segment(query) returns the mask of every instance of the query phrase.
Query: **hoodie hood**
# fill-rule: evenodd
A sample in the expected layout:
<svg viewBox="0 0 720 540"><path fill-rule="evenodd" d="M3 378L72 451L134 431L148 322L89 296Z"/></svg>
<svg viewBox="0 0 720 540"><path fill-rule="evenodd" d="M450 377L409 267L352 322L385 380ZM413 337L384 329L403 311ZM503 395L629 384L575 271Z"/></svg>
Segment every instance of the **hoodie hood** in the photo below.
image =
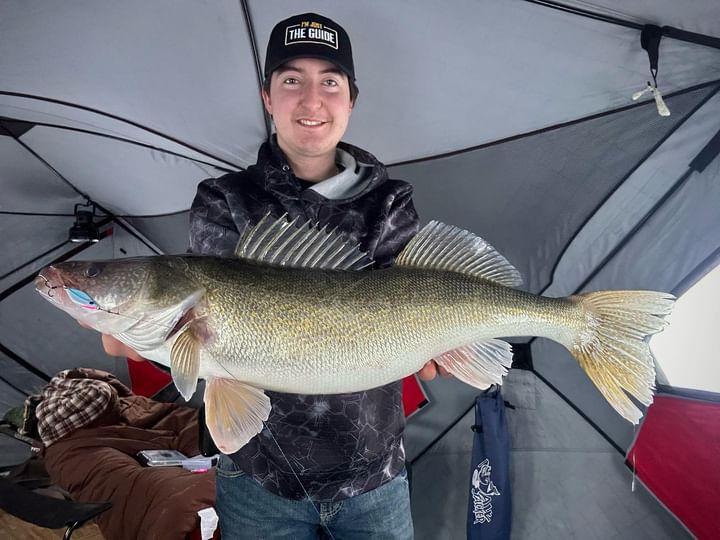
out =
<svg viewBox="0 0 720 540"><path fill-rule="evenodd" d="M317 202L351 202L386 181L388 177L386 168L377 158L368 152L342 141L337 146L336 161L343 169L339 174L318 183L307 190ZM265 189L280 194L286 194L290 191L301 192L303 188L295 175L284 153L277 143L277 136L273 134L259 149L256 167L261 168L262 174L252 176L262 182Z"/></svg>

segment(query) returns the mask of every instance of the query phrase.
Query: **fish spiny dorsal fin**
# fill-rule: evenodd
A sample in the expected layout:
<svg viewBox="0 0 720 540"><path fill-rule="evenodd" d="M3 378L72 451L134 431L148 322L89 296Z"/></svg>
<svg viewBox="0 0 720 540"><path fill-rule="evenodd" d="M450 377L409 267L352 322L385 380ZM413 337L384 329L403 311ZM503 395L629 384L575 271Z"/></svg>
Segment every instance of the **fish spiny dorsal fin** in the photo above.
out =
<svg viewBox="0 0 720 540"><path fill-rule="evenodd" d="M329 231L326 226L321 228L308 222L300 222L298 218L290 221L286 218L287 213L276 219L267 214L255 226L249 227L241 235L236 251L236 256L249 260L270 264L295 268L309 268L335 270L361 270L372 265L373 261L355 244L334 229Z"/></svg>
<svg viewBox="0 0 720 540"><path fill-rule="evenodd" d="M523 282L520 274L508 261L483 239L465 230L436 221L431 221L411 240L395 261L395 265L400 266L452 271L486 279L508 287L518 286Z"/></svg>

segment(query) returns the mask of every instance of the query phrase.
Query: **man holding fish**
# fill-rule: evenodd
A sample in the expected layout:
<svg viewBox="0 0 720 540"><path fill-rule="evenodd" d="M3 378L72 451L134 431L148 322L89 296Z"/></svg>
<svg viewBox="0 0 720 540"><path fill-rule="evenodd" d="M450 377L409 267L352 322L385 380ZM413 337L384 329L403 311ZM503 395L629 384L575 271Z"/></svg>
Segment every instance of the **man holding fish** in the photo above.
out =
<svg viewBox="0 0 720 540"><path fill-rule="evenodd" d="M330 19L309 13L285 19L273 29L267 49L262 98L278 132L260 147L257 163L244 171L201 182L191 210L191 251L205 257L169 256L93 262L67 262L44 268L36 280L37 290L49 301L102 334L108 353L138 358L142 356L169 366L177 389L188 400L204 378L207 427L222 456L217 469L217 508L224 538L262 538L411 538L413 534L402 434L404 425L400 379L414 372L431 379L438 368L481 390L501 382L512 361L511 347L498 337L533 335L553 339L567 348L615 410L634 424L643 415L628 395L647 406L652 400L655 372L646 337L661 331L673 306L673 295L650 291L601 291L560 298L541 297L516 289L521 281L518 270L481 238L451 226L432 221L419 232L409 184L388 178L386 168L369 153L342 142L357 94L350 42L344 30Z"/></svg>
<svg viewBox="0 0 720 540"><path fill-rule="evenodd" d="M268 43L262 97L277 133L260 148L257 164L245 171L202 182L191 211L191 251L198 254L232 256L244 226L256 224L267 212L334 226L363 248L381 268L388 265L417 231L418 219L411 200L412 186L402 181L388 179L384 166L368 153L339 141L345 133L358 92L349 37L336 22L315 14L301 14L276 25ZM404 421L400 380L375 389L351 394L303 395L268 392L273 406L264 431L232 456L222 456L217 472L217 508L222 532L232 538L313 538L322 527L336 538L357 537L412 538L412 525L402 437ZM139 353L106 333L102 340L108 354L141 360ZM439 367L430 360L418 374L426 381L434 378Z"/></svg>

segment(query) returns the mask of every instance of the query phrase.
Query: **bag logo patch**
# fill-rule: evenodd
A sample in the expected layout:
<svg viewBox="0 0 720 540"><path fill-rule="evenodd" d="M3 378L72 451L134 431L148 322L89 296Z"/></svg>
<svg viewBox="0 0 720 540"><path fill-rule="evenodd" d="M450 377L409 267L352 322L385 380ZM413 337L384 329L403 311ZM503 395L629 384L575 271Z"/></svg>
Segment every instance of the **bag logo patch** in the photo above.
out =
<svg viewBox="0 0 720 540"><path fill-rule="evenodd" d="M471 495L473 502L474 525L481 523L489 523L492 519L492 497L501 494L490 478L492 468L489 463L489 459L485 458L476 468L473 472L472 481Z"/></svg>
<svg viewBox="0 0 720 540"><path fill-rule="evenodd" d="M338 48L338 34L336 30L317 22L308 21L304 21L299 24L293 25L286 27L285 36L285 45L290 45L300 43L315 43L328 46L337 50Z"/></svg>

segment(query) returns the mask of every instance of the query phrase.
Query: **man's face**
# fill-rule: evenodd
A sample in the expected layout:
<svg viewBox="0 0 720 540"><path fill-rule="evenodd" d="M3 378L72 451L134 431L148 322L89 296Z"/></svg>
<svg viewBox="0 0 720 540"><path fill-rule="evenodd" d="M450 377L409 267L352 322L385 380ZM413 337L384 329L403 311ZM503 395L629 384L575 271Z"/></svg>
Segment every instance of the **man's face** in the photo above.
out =
<svg viewBox="0 0 720 540"><path fill-rule="evenodd" d="M333 152L346 131L352 109L348 77L333 64L325 60L310 58L301 58L290 61L272 73L269 94L263 90L263 100L268 113L272 115L275 125L279 144L290 158L297 157L307 158L321 156Z"/></svg>

